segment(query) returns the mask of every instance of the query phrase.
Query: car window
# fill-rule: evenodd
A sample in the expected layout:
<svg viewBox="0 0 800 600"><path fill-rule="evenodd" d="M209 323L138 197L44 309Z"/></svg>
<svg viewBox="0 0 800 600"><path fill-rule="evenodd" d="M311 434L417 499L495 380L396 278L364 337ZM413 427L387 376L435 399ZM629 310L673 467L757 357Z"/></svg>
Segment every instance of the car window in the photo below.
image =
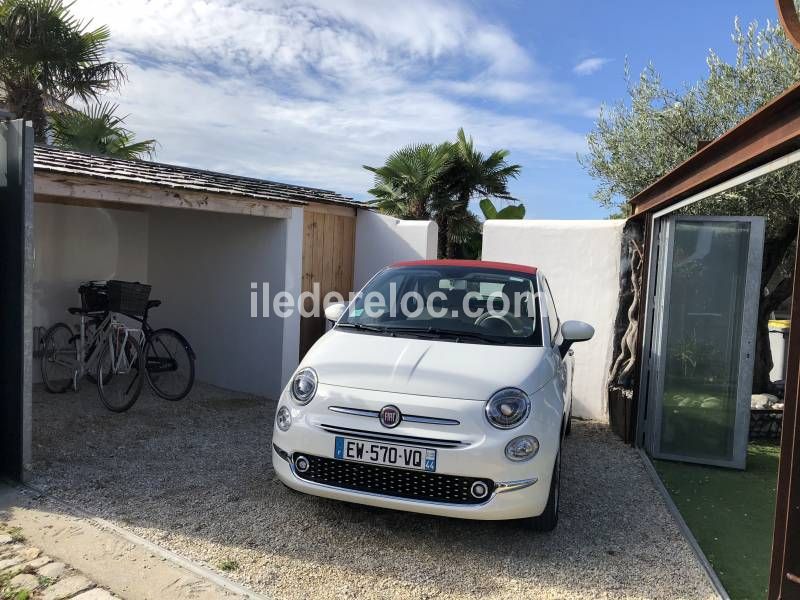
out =
<svg viewBox="0 0 800 600"><path fill-rule="evenodd" d="M560 326L560 323L548 281L544 278L544 284L545 300L547 307L548 318L550 329L551 343L553 343L558 334Z"/></svg>
<svg viewBox="0 0 800 600"><path fill-rule="evenodd" d="M337 326L351 332L374 335L433 337L464 342L535 346L543 346L537 292L537 280L528 273L474 266L433 265L429 266L403 266L387 268L370 281L358 294Z"/></svg>

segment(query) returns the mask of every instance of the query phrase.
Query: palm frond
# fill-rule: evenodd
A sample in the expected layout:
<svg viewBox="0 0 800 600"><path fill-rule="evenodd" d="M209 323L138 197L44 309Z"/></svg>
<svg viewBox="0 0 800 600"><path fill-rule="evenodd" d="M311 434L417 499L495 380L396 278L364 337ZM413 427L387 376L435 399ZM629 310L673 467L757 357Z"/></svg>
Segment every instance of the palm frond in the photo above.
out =
<svg viewBox="0 0 800 600"><path fill-rule="evenodd" d="M119 106L111 103L102 103L89 106L85 111L60 112L51 114L53 139L53 145L99 155L106 155L126 159L136 159L153 156L157 142L153 139L136 141L134 133L123 125L126 117L115 114Z"/></svg>

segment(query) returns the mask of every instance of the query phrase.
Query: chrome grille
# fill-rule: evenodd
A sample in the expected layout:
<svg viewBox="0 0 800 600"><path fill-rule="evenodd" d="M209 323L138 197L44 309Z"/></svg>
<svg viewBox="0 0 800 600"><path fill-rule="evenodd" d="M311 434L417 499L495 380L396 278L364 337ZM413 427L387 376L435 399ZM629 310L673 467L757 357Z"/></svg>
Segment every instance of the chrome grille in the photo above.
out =
<svg viewBox="0 0 800 600"><path fill-rule="evenodd" d="M494 490L494 483L491 479L456 476L401 469L370 464L351 462L303 454L310 464L308 470L302 473L295 471L297 477L311 482L344 489L371 493L400 498L431 502L458 504L482 504L487 498L475 498L470 491L472 485L476 482L483 482L488 486L487 490Z"/></svg>
<svg viewBox="0 0 800 600"><path fill-rule="evenodd" d="M381 441L391 443L421 445L432 448L456 448L468 446L469 443L458 440L454 440L438 438L431 438L380 432L350 428L321 423L319 427L328 432L334 434L376 441Z"/></svg>

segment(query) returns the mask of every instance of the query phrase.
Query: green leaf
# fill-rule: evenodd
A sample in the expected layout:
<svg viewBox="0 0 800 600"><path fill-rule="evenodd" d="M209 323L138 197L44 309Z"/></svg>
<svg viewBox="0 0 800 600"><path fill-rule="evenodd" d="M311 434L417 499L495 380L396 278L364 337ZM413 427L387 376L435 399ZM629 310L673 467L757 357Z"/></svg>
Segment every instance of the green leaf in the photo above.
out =
<svg viewBox="0 0 800 600"><path fill-rule="evenodd" d="M478 203L486 219L494 219L498 217L498 212L496 208L492 202L488 198L484 198Z"/></svg>
<svg viewBox="0 0 800 600"><path fill-rule="evenodd" d="M498 212L496 218L501 219L525 219L526 210L525 206L521 204L517 205L511 205L504 208Z"/></svg>

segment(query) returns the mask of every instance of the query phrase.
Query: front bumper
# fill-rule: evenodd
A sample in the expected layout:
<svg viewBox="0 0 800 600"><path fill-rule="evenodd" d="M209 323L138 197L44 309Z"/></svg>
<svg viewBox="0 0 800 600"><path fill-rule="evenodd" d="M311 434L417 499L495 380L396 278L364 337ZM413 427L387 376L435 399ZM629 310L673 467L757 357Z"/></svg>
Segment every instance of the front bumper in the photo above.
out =
<svg viewBox="0 0 800 600"><path fill-rule="evenodd" d="M538 516L544 511L548 498L553 467L560 440L560 423L556 418L556 411L540 407L536 419L515 430L502 432L489 429L482 414L483 402L439 399L437 416L459 416L461 428L450 428L445 433L430 426L410 426L402 433L415 436L449 434L469 442L462 448L439 448L436 473L413 472L391 467L380 467L378 475L387 476L393 484L385 489L371 482L354 484L354 478L310 477L296 472L294 461L298 456L315 457L334 470L341 465L356 467L364 464L333 460L334 435L320 428L329 425L332 419L352 419L337 425L368 427L368 421L358 417L344 417L329 411L329 406L343 403L336 390L326 389L321 385L311 406L299 407L284 396L279 404L288 406L292 413L292 427L285 433L274 427L272 455L274 470L283 483L298 491L327 498L385 508L450 517L483 520L517 519ZM530 461L519 463L508 462L503 453L504 445L512 438L524 434L536 435L541 444L540 452ZM446 485L454 487L456 491L452 497L437 494L434 500L413 493L397 495L398 485L423 487L426 493ZM477 480L488 482L492 485L487 498L478 500L465 493L470 483ZM374 398L362 399L363 408L379 407L391 400L378 392L369 392ZM400 406L407 405L412 399L392 394L391 401ZM363 479L363 469L355 473ZM440 485L434 478L445 479ZM400 433L403 426L391 431ZM335 484L346 480L346 484Z"/></svg>

